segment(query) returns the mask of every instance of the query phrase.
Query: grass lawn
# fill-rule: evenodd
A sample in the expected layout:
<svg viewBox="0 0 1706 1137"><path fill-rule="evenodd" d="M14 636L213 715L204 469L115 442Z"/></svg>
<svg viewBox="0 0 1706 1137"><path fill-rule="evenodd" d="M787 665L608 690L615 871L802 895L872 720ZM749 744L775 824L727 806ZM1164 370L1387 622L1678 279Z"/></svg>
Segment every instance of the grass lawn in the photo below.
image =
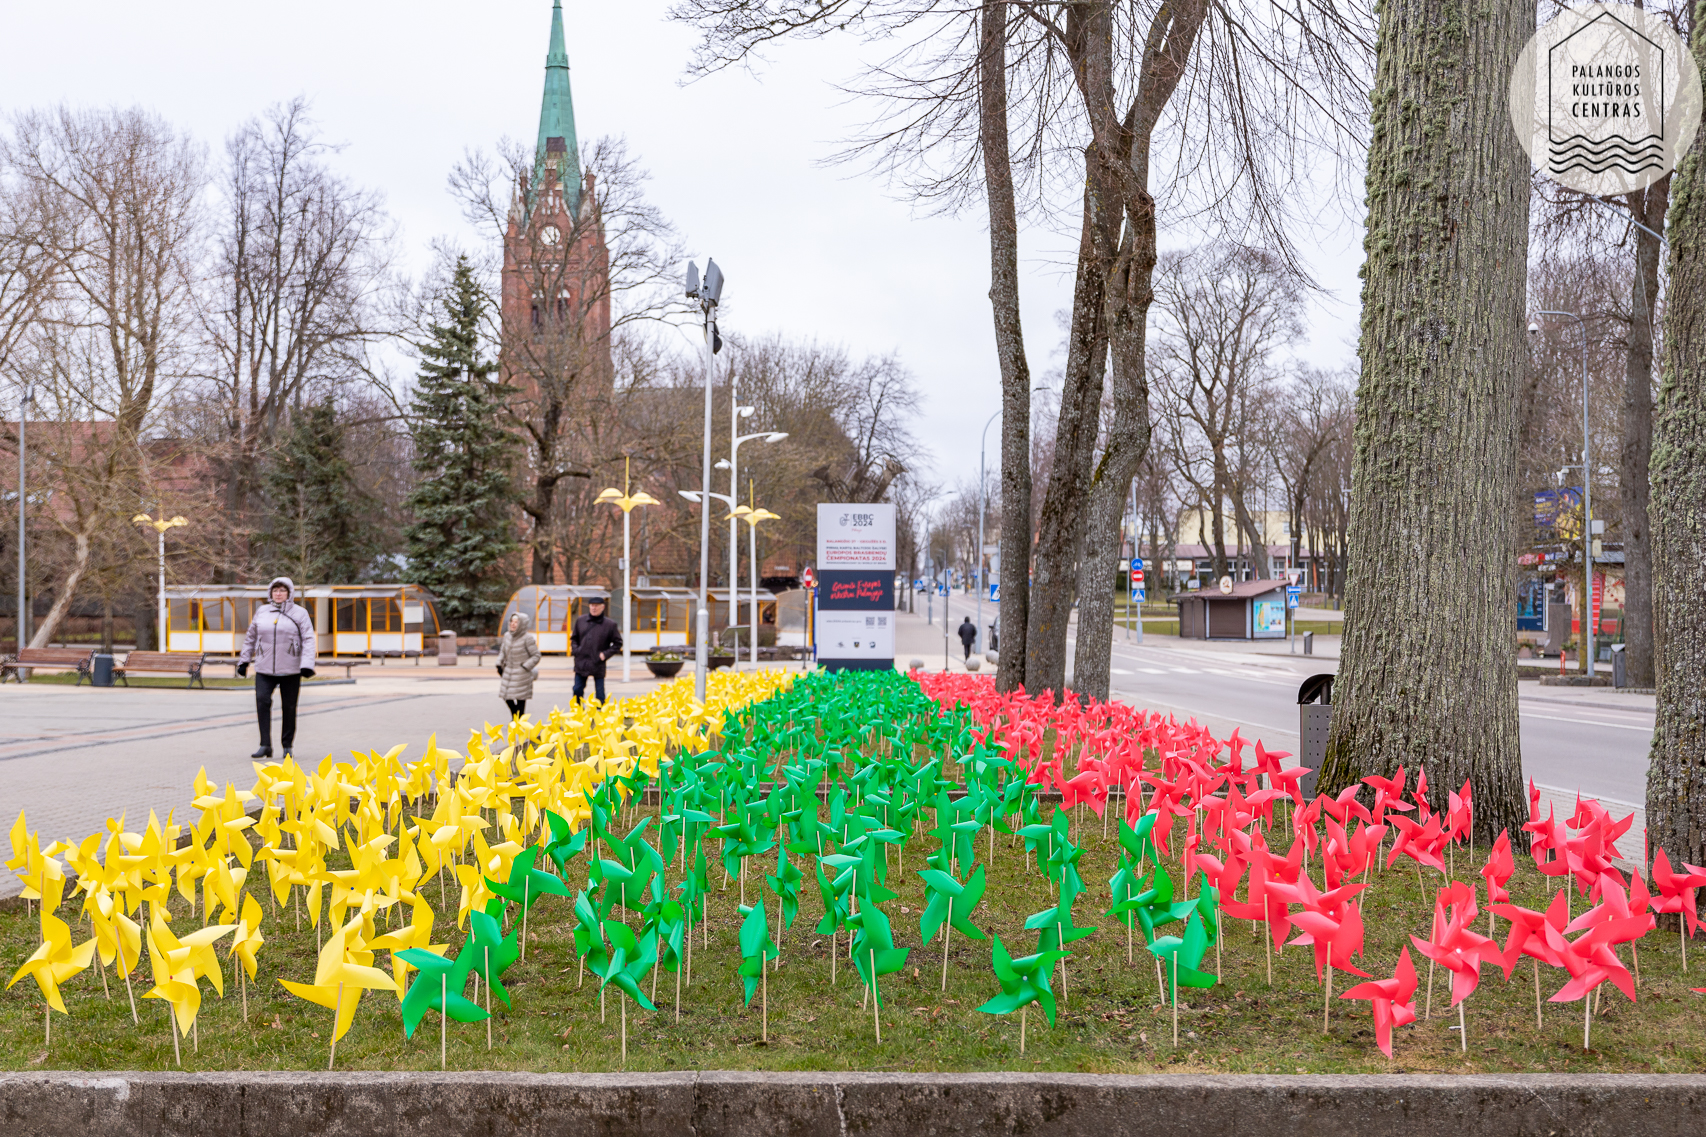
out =
<svg viewBox="0 0 1706 1137"><path fill-rule="evenodd" d="M915 872L934 841L918 837L888 881L901 897L886 904L898 945L913 949L904 972L884 978L881 1046L858 979L842 957L832 984L828 939L810 932L822 913L809 863L801 917L783 938L781 966L769 976L769 1043L761 1043L759 1000L744 1008L737 969L738 881L711 895L710 946L694 948L692 985L682 991L679 1022L673 1014L674 975L659 973L656 1014L629 1008L629 1070L686 1068L1290 1073L1555 1071L1683 1072L1706 1065L1706 1020L1690 984L1706 983L1706 949L1683 975L1676 932L1650 934L1640 946L1640 1002L1632 1005L1608 983L1593 1023L1593 1050L1582 1052L1582 1003L1547 1005L1537 1027L1532 964L1524 960L1509 984L1490 966L1467 1006L1469 1050L1462 1053L1443 969L1434 984L1432 1019L1396 1030L1393 1063L1374 1046L1368 1003L1331 999L1326 1033L1311 949L1288 948L1274 960L1270 986L1261 940L1244 921L1227 920L1218 988L1182 992L1178 1045L1139 931L1132 966L1123 927L1103 915L1116 846L1087 814L1080 869L1089 889L1075 908L1076 921L1102 930L1074 945L1060 1018L1052 1030L1032 1008L1024 1057L1019 1056L1019 1016L982 1015L975 1008L996 993L988 943L952 938L944 994L940 940L921 947L916 923L924 892ZM619 1069L619 996L612 987L604 1017L594 982L578 983L569 901L548 896L530 913L528 956L506 975L514 1009L495 1008L490 1051L484 1024L449 1025L449 1068L554 1071ZM243 1022L234 968L228 966L224 999L206 990L198 1026L208 1045L181 1044L185 1070L325 1069L332 1012L289 996L278 979L313 981L316 932L268 909L258 983L248 991L249 1021ZM144 999L146 962L133 978L141 1025L133 1026L123 983L109 974L110 999L93 968L66 984L69 1017L54 1015L51 1049L43 1046L43 1003L28 977L0 995L0 1069L167 1069L175 1065L166 1003ZM403 1038L397 996L370 991L336 1055L339 1069L437 1069L440 1021L430 1013L412 1042ZM1385 978L1410 933L1426 935L1438 873L1422 882L1406 860L1375 878L1365 897L1366 969ZM1015 957L1032 951L1036 933L1022 931L1024 917L1051 905L1048 885L1004 838L997 838L986 898L973 919L1000 935ZM11 900L0 914L0 960L9 975L38 945L37 919ZM1544 909L1552 891L1524 857L1509 887L1518 904ZM202 922L174 892L174 927L182 935ZM1542 968L1543 996L1563 986L1564 973ZM1428 962L1412 950L1422 982L1416 1007L1426 1001ZM756 898L763 871L755 862L748 869L747 895ZM462 936L441 917L436 936L459 946ZM1456 865L1467 880L1474 869L1460 849ZM1338 975L1334 996L1356 979ZM76 902L69 899L60 915L72 921Z"/></svg>

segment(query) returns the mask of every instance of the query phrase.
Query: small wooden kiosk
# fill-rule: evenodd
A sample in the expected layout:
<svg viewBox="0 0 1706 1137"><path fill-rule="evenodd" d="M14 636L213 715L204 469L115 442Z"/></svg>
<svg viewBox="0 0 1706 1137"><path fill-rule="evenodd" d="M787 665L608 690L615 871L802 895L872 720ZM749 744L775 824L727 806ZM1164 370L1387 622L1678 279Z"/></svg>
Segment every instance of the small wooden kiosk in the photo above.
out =
<svg viewBox="0 0 1706 1137"><path fill-rule="evenodd" d="M1286 632L1286 581L1281 579L1232 582L1230 589L1208 588L1179 596L1176 600L1178 606L1181 638L1240 640L1284 639Z"/></svg>

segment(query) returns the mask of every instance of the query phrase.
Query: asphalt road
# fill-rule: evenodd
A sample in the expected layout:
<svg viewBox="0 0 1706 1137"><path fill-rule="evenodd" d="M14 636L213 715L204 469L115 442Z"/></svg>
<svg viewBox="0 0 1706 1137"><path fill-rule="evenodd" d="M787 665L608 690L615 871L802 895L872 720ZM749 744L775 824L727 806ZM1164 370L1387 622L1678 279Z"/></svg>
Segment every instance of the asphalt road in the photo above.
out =
<svg viewBox="0 0 1706 1137"><path fill-rule="evenodd" d="M1150 709L1194 717L1223 736L1238 727L1243 737L1295 752L1299 744L1296 696L1300 683L1312 673L1337 673L1337 636L1325 637L1326 656L1289 655L1284 641L1259 645L1222 642L1184 641L1175 636L1150 635L1142 646L1129 642L1125 628L1118 628L1114 637L1111 692L1118 699ZM1527 679L1518 687L1524 773L1557 799L1576 793L1639 807L1644 802L1647 762L1654 722L1654 699L1607 690L1544 687ZM927 630L917 616L900 620L896 637L934 669L940 665L940 624ZM958 595L950 603L950 627L973 607ZM961 653L956 639L952 653L956 671ZM991 606L984 605L984 622L991 620Z"/></svg>

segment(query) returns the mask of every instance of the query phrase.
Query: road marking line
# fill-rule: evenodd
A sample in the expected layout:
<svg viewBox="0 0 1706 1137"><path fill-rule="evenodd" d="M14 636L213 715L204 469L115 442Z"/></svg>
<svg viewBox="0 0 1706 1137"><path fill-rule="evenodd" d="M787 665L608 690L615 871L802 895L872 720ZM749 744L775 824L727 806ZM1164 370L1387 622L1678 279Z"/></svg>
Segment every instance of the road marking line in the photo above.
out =
<svg viewBox="0 0 1706 1137"><path fill-rule="evenodd" d="M1539 712L1522 710L1519 705L1519 714L1528 717L1622 729L1644 732L1650 735L1654 732L1655 727L1640 725L1615 723L1545 714Z"/></svg>

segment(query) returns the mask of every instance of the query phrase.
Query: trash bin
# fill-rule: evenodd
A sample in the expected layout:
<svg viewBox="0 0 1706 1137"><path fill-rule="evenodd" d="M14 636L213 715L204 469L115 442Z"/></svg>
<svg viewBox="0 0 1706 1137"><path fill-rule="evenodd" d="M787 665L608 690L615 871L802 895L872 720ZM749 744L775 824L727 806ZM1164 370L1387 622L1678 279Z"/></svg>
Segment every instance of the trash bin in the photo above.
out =
<svg viewBox="0 0 1706 1137"><path fill-rule="evenodd" d="M1308 655L1313 655L1313 642L1314 632L1303 632L1303 654Z"/></svg>
<svg viewBox="0 0 1706 1137"><path fill-rule="evenodd" d="M114 674L115 658L112 654L102 654L98 653L93 656L91 676L92 685L98 687L112 687L114 683Z"/></svg>
<svg viewBox="0 0 1706 1137"><path fill-rule="evenodd" d="M1299 783L1300 792L1306 797L1314 797L1318 773L1324 762L1332 712L1331 698L1334 674L1318 674L1308 678L1300 685L1298 696L1300 715L1300 763L1311 771Z"/></svg>
<svg viewBox="0 0 1706 1137"><path fill-rule="evenodd" d="M1611 645L1610 652L1611 658L1613 687L1622 688L1627 686L1626 644L1619 643Z"/></svg>
<svg viewBox="0 0 1706 1137"><path fill-rule="evenodd" d="M437 661L439 666L458 666L458 658L457 635L453 630L444 630L439 633L438 642L438 654Z"/></svg>

